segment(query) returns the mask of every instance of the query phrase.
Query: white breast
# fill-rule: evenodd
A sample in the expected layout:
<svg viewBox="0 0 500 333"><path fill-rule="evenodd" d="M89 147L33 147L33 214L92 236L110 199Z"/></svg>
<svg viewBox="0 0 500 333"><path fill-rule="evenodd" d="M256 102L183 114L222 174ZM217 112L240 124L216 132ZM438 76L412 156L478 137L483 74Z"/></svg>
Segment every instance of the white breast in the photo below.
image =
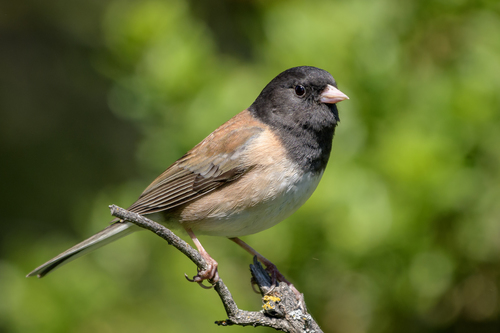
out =
<svg viewBox="0 0 500 333"><path fill-rule="evenodd" d="M265 131L249 145L243 153L238 157L242 165L252 166L243 176L232 183L222 187L188 204L181 212L179 221L183 226L191 228L196 234L201 234L231 237L237 237L256 233L276 225L297 210L309 198L316 188L321 178L322 173L305 172L294 162L289 159L285 150L275 135L270 131Z"/></svg>
<svg viewBox="0 0 500 333"><path fill-rule="evenodd" d="M237 237L256 233L272 227L289 216L305 203L315 190L323 174L317 174L298 172L296 167L288 167L288 172L282 173L278 172L268 173L267 177L259 177L259 186L255 186L252 191L243 191L246 195L245 199L237 196L233 198L227 198L202 220L196 221L183 221L197 233L201 234L231 237ZM266 191L266 197L262 200L262 190Z"/></svg>

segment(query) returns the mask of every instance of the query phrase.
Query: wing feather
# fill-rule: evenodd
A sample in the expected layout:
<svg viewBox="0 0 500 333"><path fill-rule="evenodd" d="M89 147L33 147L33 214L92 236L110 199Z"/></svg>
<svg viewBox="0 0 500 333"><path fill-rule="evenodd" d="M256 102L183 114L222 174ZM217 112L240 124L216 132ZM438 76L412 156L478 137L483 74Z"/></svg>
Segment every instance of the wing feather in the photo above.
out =
<svg viewBox="0 0 500 333"><path fill-rule="evenodd" d="M142 214L149 214L174 208L192 201L224 185L237 179L252 167L249 163L244 153L250 143L264 131L262 127L256 126L246 127L236 126L237 130L228 130L232 123L239 121L236 117L215 131L209 136L166 170L146 188L137 201L129 207L130 211Z"/></svg>

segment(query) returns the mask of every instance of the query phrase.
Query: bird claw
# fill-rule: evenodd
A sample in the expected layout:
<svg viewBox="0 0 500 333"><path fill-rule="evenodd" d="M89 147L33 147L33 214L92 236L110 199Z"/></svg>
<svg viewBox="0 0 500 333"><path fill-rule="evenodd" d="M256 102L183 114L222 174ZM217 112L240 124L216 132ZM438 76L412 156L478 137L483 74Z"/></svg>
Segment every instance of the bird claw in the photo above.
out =
<svg viewBox="0 0 500 333"><path fill-rule="evenodd" d="M291 284L279 271L275 265L269 262L270 263L266 263L266 266L265 271L269 273L271 277L271 284L273 289L279 282L284 282L288 284L289 285Z"/></svg>
<svg viewBox="0 0 500 333"><path fill-rule="evenodd" d="M290 288L294 293L297 299L298 300L303 302L303 294L298 291L291 282L288 281L279 271L275 265L269 262L270 263L266 263L266 268L265 270L270 274L271 278L271 287L268 293L274 290L274 289L279 283L280 282L285 282Z"/></svg>
<svg viewBox="0 0 500 333"><path fill-rule="evenodd" d="M194 278L192 279L189 278L186 272L185 274L185 278L190 282L196 282Z"/></svg>
<svg viewBox="0 0 500 333"><path fill-rule="evenodd" d="M190 282L195 282L199 284L199 286L203 288L204 289L210 289L214 287L214 284L207 286L203 284L203 280L198 276L194 276L191 280L185 272L185 278ZM210 280L209 281L210 283Z"/></svg>
<svg viewBox="0 0 500 333"><path fill-rule="evenodd" d="M257 281L253 278L255 277L252 277L250 283L251 281L251 287L253 291L254 292L258 294L262 294L257 290L255 289L255 285L258 285Z"/></svg>
<svg viewBox="0 0 500 333"><path fill-rule="evenodd" d="M200 271L198 268L198 274L193 277L194 278L189 278L187 274L185 274L185 278L190 282L194 282L198 283L201 288L205 289L209 289L213 288L215 284L219 281L219 277L217 267L216 265L209 265L209 267L205 270ZM211 285L209 286L203 285L203 281L207 280Z"/></svg>

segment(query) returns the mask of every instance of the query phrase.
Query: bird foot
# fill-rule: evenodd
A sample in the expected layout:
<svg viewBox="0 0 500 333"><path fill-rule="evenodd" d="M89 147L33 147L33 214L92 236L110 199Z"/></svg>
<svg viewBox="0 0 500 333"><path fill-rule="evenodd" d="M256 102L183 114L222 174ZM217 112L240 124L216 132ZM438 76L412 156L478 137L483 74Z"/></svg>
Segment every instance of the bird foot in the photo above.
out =
<svg viewBox="0 0 500 333"><path fill-rule="evenodd" d="M195 282L199 284L203 289L209 289L213 288L214 284L219 281L218 267L218 263L212 258L208 254L205 256L202 254L207 264L207 269L203 270L198 269L198 273L191 280L186 273L185 275L186 279L191 282ZM202 283L206 280L211 284L211 286L207 286Z"/></svg>
<svg viewBox="0 0 500 333"><path fill-rule="evenodd" d="M185 274L186 279L191 282L195 282L199 284L202 288L207 289L213 288L214 284L219 281L218 269L218 263L208 254L199 241L191 229L186 227L187 232L195 244L199 253L205 261L207 265L206 269L202 270L198 269L198 274L191 279ZM213 285L207 286L203 284L204 279Z"/></svg>
<svg viewBox="0 0 500 333"><path fill-rule="evenodd" d="M270 292L276 287L277 283L282 282L286 283L294 293L297 299L299 300L303 300L303 294L298 291L291 282L290 282L285 278L283 274L280 273L276 266L272 263L268 261L264 264L266 265L266 269L265 270L270 274L271 278L271 288L269 292Z"/></svg>

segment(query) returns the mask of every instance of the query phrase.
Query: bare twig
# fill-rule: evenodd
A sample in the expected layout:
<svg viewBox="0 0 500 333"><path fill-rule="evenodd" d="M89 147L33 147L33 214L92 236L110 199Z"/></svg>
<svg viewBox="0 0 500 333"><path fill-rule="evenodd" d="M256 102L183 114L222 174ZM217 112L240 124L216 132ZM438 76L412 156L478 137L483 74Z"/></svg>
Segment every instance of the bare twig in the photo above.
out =
<svg viewBox="0 0 500 333"><path fill-rule="evenodd" d="M263 296L263 311L245 311L238 308L229 290L220 278L214 287L223 303L228 319L215 322L221 326L239 325L244 326L263 326L286 332L295 333L303 332L318 333L322 332L318 325L307 312L304 301L298 299L289 286L282 282L272 289L270 276L254 256L254 263L250 266L253 279L259 287ZM196 250L164 226L145 217L128 211L115 205L111 205L110 209L113 216L128 221L153 232L164 239L188 257L201 270L207 269L206 262Z"/></svg>

